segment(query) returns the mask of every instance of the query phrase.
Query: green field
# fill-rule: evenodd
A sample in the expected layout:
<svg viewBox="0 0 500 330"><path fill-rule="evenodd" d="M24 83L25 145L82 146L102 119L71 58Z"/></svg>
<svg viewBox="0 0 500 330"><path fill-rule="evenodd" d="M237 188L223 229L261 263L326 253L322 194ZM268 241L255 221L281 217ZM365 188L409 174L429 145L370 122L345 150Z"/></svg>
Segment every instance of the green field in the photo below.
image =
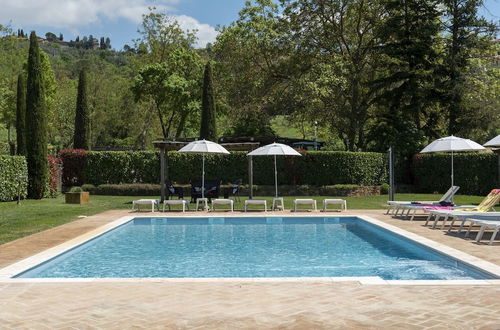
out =
<svg viewBox="0 0 500 330"><path fill-rule="evenodd" d="M90 216L107 210L120 209L131 209L132 200L142 198L127 196L92 196L89 204L83 205L65 204L63 195L57 198L38 200L23 200L19 206L14 202L0 203L0 244L4 243L78 219L80 215ZM383 209L387 200L387 195L380 196L358 197L315 197L318 201L318 207L320 207L322 198L342 198L347 200L349 209ZM397 194L396 200L437 200L441 196L428 194ZM478 204L484 197L473 196L456 196L455 202L459 204ZM312 198L303 196L295 197L284 197L285 203L285 208L290 209L295 198ZM242 197L240 202L235 202L235 210L243 210L243 200L247 197ZM268 207L271 203L271 197L262 197L268 201Z"/></svg>

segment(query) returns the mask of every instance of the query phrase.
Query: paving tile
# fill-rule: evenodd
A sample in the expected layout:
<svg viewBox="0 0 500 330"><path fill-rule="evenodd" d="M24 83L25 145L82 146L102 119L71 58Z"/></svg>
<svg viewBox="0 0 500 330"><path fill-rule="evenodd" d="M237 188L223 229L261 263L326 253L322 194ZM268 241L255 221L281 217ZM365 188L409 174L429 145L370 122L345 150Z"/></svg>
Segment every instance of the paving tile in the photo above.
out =
<svg viewBox="0 0 500 330"><path fill-rule="evenodd" d="M215 282L118 282L56 283L0 283L0 328L105 329L252 329L260 328L277 329L339 329L352 328L375 329L440 329L444 328L465 329L500 329L500 284L485 286L456 286L434 285L430 286L394 285L363 285L353 282ZM120 217L130 215L129 211L109 211L102 214L82 219L0 246L0 268L23 259L104 225ZM381 211L350 211L346 214L363 214L493 263L500 266L500 243L493 246L478 245L467 239L422 226L423 221L403 221L384 216Z"/></svg>

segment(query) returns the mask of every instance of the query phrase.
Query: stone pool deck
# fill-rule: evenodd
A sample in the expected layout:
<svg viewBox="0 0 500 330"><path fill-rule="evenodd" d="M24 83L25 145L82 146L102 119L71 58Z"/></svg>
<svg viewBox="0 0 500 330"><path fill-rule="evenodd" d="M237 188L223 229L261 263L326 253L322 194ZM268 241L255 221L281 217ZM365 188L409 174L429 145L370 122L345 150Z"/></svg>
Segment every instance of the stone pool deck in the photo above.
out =
<svg viewBox="0 0 500 330"><path fill-rule="evenodd" d="M64 283L0 283L0 328L68 329L73 328L181 328L221 328L225 329L286 328L304 329L319 328L390 328L420 329L424 328L487 329L500 329L500 285L452 285L363 285L357 282L300 281L288 282L273 281L265 282L214 281L174 282L150 279L148 280ZM0 246L0 268L4 267L92 230L121 217L137 214L126 211L108 211L17 240ZM500 240L490 247L485 243L477 244L472 240L423 227L423 221L406 221L393 219L383 214L383 210L350 210L341 214L366 215L485 260L500 266ZM225 211L210 214L227 215ZM141 211L140 215L152 215ZM338 213L327 213L333 217Z"/></svg>

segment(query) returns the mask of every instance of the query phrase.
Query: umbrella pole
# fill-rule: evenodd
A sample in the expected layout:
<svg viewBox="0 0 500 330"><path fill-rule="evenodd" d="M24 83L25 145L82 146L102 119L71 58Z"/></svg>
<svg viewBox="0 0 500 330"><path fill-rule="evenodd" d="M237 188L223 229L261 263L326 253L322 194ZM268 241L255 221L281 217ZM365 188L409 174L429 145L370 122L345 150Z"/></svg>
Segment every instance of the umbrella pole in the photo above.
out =
<svg viewBox="0 0 500 330"><path fill-rule="evenodd" d="M451 186L455 185L454 184L454 156L453 149L451 152Z"/></svg>
<svg viewBox="0 0 500 330"><path fill-rule="evenodd" d="M205 170L205 156L203 153L202 158L202 185L201 189L202 193L202 198L204 198L204 186Z"/></svg>
<svg viewBox="0 0 500 330"><path fill-rule="evenodd" d="M277 199L278 195L278 191L277 176L277 166L276 155L274 155L274 161L275 177L275 196Z"/></svg>

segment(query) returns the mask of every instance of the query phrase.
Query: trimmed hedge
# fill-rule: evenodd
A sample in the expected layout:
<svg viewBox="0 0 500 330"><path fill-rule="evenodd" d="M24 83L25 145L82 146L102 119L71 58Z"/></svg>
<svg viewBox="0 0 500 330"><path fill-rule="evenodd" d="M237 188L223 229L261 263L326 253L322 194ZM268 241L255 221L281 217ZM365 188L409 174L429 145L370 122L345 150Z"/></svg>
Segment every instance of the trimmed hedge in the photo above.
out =
<svg viewBox="0 0 500 330"><path fill-rule="evenodd" d="M97 187L93 187L93 188L82 186L84 191L88 191L92 194L97 195L128 196L160 196L160 184L104 184Z"/></svg>
<svg viewBox="0 0 500 330"><path fill-rule="evenodd" d="M385 154L373 153L333 152L307 152L301 157L277 157L278 175L279 185L293 185L297 184L322 186L340 184L377 185L387 181L386 159ZM151 151L137 152L86 152L66 150L60 154L63 162L63 186L70 186L88 184L92 184L96 186L104 184L149 183L157 184L160 180L159 165L160 167L159 153ZM234 152L229 155L214 155L206 156L205 170L207 178L220 178L225 183L243 179L243 182L248 182L248 159L245 152ZM189 184L191 180L201 178L202 164L202 156L175 152L169 152L167 158L170 180L180 184ZM253 158L254 178L254 185L269 185L274 184L274 168L273 157L258 156Z"/></svg>
<svg viewBox="0 0 500 330"><path fill-rule="evenodd" d="M498 155L491 153L456 153L454 156L454 184L460 186L459 194L478 195L486 195L494 188L498 188ZM451 154L447 153L437 153L435 154L419 154L414 157L412 169L414 176L417 191L423 193L431 193L436 192L443 193L451 186Z"/></svg>
<svg viewBox="0 0 500 330"><path fill-rule="evenodd" d="M339 185L325 186L295 185L283 185L279 187L281 196L367 196L380 195L380 186ZM95 186L90 184L82 185L81 190L89 192L93 195L135 196L160 196L160 184L137 184L106 184ZM254 195L259 196L274 196L274 185L254 185ZM191 185L175 185L183 189L184 197L189 200L191 194ZM240 195L244 196L249 194L249 186L240 186ZM226 188L232 188L232 185L221 185L221 198Z"/></svg>
<svg viewBox="0 0 500 330"><path fill-rule="evenodd" d="M0 156L0 201L11 201L17 198L18 191L19 177L22 176L21 185L21 197L24 198L27 196L27 192L28 176L26 160L24 156Z"/></svg>

